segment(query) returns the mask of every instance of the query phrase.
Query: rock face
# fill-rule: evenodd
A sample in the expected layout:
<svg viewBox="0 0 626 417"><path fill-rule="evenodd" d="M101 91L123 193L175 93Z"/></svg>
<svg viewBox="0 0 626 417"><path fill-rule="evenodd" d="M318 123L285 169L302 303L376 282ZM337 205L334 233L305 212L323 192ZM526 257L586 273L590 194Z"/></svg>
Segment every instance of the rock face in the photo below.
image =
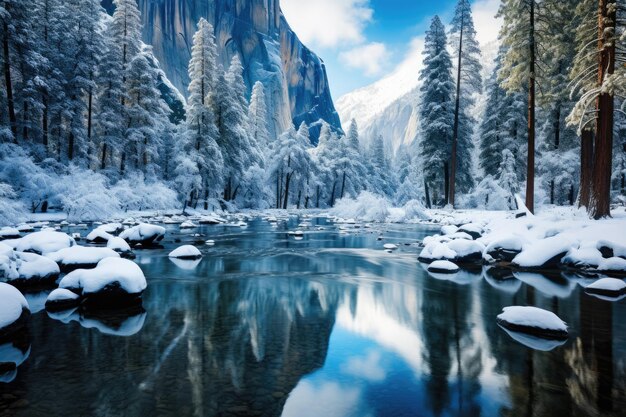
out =
<svg viewBox="0 0 626 417"><path fill-rule="evenodd" d="M187 71L192 38L198 21L203 16L214 26L220 62L224 67L228 66L232 57L238 53L244 66L244 77L249 93L256 81L261 81L265 86L269 112L272 117L270 129L272 134L280 134L292 121L297 126L303 121L310 125L313 141L317 138L320 127L319 120L323 119L337 129L342 128L330 94L325 67L321 59L303 45L289 26L280 9L279 0L138 0L143 22L143 41L154 47L154 53L170 81L182 94L186 95L189 81ZM102 4L110 13L112 0L103 0Z"/></svg>

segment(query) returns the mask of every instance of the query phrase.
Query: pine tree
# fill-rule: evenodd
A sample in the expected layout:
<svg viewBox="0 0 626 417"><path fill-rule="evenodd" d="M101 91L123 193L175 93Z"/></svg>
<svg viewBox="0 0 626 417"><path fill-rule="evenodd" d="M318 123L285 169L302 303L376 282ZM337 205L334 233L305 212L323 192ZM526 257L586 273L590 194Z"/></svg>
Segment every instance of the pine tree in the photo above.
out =
<svg viewBox="0 0 626 417"><path fill-rule="evenodd" d="M268 117L266 101L263 84L257 80L252 90L248 113L250 128L250 134L251 146L257 149L263 150L267 148L270 141L268 127ZM265 167L265 159L263 154L261 154L261 167Z"/></svg>
<svg viewBox="0 0 626 417"><path fill-rule="evenodd" d="M472 159L471 155L473 147L472 138L474 121L468 113L468 109L474 104L473 94L482 92L482 82L481 75L482 67L480 63L480 49L477 41L469 0L459 0L456 7L450 32L450 41L453 51L453 55L456 59L456 88L453 133L451 149L450 176L450 186L448 192L449 203L454 207L455 201L455 194L457 179L457 163L459 175L459 189L463 192L469 191L473 184L472 168L471 163Z"/></svg>
<svg viewBox="0 0 626 417"><path fill-rule="evenodd" d="M537 23L539 19L537 14L538 6L536 0L503 0L498 15L503 18L503 26L501 32L502 43L507 48L499 78L503 81L503 87L510 92L521 92L527 86L528 98L527 162L526 185L526 206L532 213L534 209L535 158L536 112L536 82L538 75L539 66L537 66L537 45L544 43L537 29Z"/></svg>
<svg viewBox="0 0 626 417"><path fill-rule="evenodd" d="M449 166L454 119L454 107L453 100L454 82L451 75L452 62L447 49L447 40L444 27L439 18L434 17L426 34L424 54L424 67L420 74L422 99L420 104L421 150L427 201L448 203L447 199L449 179Z"/></svg>

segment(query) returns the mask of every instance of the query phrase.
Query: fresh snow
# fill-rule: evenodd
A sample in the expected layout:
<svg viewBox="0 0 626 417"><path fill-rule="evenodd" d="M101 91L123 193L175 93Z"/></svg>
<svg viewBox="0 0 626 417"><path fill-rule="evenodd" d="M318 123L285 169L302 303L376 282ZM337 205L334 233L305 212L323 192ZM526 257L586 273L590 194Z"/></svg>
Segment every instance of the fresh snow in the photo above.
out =
<svg viewBox="0 0 626 417"><path fill-rule="evenodd" d="M567 325L556 315L549 311L535 307L529 306L512 306L510 307L504 307L502 313L496 317L501 320L514 325L563 332L567 332Z"/></svg>
<svg viewBox="0 0 626 417"><path fill-rule="evenodd" d="M71 300L79 300L79 295L69 290L62 288L57 288L50 293L47 298L47 302L57 302Z"/></svg>
<svg viewBox="0 0 626 417"><path fill-rule="evenodd" d="M40 254L44 254L57 251L64 248L68 248L75 245L75 240L65 233L49 230L42 230L44 231L34 232L18 239L6 240L2 242L12 247L17 251L24 252L33 251Z"/></svg>
<svg viewBox="0 0 626 417"><path fill-rule="evenodd" d="M119 253L124 253L131 252L131 249L127 242L123 239L119 237L112 237L107 243L107 248L111 249Z"/></svg>
<svg viewBox="0 0 626 417"><path fill-rule="evenodd" d="M513 259L513 263L524 268L537 268L541 267L559 255L564 255L573 248L577 247L578 243L575 239L568 236L554 236L525 245L524 250Z"/></svg>
<svg viewBox="0 0 626 417"><path fill-rule="evenodd" d="M47 257L59 264L67 266L70 265L87 265L96 264L103 259L111 257L118 258L119 254L110 248L73 246L73 247L62 249L56 252L46 254Z"/></svg>
<svg viewBox="0 0 626 417"><path fill-rule="evenodd" d="M160 241L164 236L166 231L164 227L156 225L146 224L148 223L143 223L136 226L130 228L124 231L119 236L130 243L145 243L143 242L151 243Z"/></svg>
<svg viewBox="0 0 626 417"><path fill-rule="evenodd" d="M604 272L626 272L626 259L621 258L617 257L611 257L613 258L604 259L598 264L597 270Z"/></svg>
<svg viewBox="0 0 626 417"><path fill-rule="evenodd" d="M431 263L428 267L428 271L433 272L446 273L444 272L453 273L459 271L459 267L455 264L449 261L442 260L438 260Z"/></svg>
<svg viewBox="0 0 626 417"><path fill-rule="evenodd" d="M79 269L69 273L63 278L59 284L60 288L83 290L83 294L89 294L98 292L108 285L116 282L120 284L121 288L129 294L138 294L143 292L147 288L147 283L144 275L140 267L132 261L121 258L108 257L100 261L94 269Z"/></svg>
<svg viewBox="0 0 626 417"><path fill-rule="evenodd" d="M195 246L189 245L183 245L174 250L170 252L168 256L171 258L179 258L183 259L185 258L189 259L202 257L201 252Z"/></svg>
<svg viewBox="0 0 626 417"><path fill-rule="evenodd" d="M14 323L20 318L24 309L29 311L29 306L25 298L20 291L11 285L4 283L0 283L0 331Z"/></svg>

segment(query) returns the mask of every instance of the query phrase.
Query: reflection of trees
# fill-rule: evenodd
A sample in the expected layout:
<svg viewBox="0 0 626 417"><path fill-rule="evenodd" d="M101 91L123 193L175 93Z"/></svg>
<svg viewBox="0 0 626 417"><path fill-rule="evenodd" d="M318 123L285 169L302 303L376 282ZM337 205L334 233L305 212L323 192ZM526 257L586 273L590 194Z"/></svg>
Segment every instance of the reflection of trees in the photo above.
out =
<svg viewBox="0 0 626 417"><path fill-rule="evenodd" d="M471 310L472 293L470 287L462 287L450 281L442 281L431 278L426 281L422 297L423 333L425 348L425 359L430 371L426 386L434 415L441 415L448 409L453 415L464 416L480 416L480 407L476 401L481 387L478 378L482 370L481 351L479 344L473 339L469 325L469 318ZM448 381L454 368L456 372L456 380L451 386Z"/></svg>
<svg viewBox="0 0 626 417"><path fill-rule="evenodd" d="M22 399L30 404L30 408L16 410L11 415L39 416L37 409L46 411L40 415L200 415L205 416L238 415L279 415L288 395L303 375L312 372L324 363L341 287L316 285L315 281L273 277L200 282L152 282L144 302L148 315L142 331L130 337L116 337L82 329L75 321L68 324L50 320L45 314L34 315L31 322L34 344L31 359L21 366L30 368L10 386L11 392L20 394L12 402Z"/></svg>

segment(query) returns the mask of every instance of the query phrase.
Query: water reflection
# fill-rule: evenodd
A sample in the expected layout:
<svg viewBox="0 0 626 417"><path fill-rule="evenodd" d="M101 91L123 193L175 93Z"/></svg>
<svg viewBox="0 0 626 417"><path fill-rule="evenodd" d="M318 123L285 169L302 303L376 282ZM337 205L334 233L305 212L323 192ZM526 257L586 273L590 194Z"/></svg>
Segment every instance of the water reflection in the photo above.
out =
<svg viewBox="0 0 626 417"><path fill-rule="evenodd" d="M204 257L190 269L182 268L166 256L173 247L196 238L173 227L163 250L137 250L137 260L148 276L149 287L144 297L143 311L118 316L94 316L78 310L50 315L40 311L31 318L28 343L10 344L24 356L9 383L0 384L0 415L33 416L63 415L292 416L550 416L566 414L576 416L621 415L626 406L626 336L625 301L610 302L586 295L573 279L526 274L516 278L491 271L466 271L444 278L429 275L416 261L417 248L401 245L398 251L386 254L376 236L383 233L388 241L411 243L419 239L428 230L392 228L337 233L325 220L315 220L312 229L320 225L326 229L309 232L298 242L288 235L285 223L275 228L257 221L245 229L201 227L202 238L215 240L215 246L201 247ZM571 338L562 345L548 346L507 334L494 320L506 305L535 305L555 312L570 325ZM0 363L4 345L0 343Z"/></svg>

